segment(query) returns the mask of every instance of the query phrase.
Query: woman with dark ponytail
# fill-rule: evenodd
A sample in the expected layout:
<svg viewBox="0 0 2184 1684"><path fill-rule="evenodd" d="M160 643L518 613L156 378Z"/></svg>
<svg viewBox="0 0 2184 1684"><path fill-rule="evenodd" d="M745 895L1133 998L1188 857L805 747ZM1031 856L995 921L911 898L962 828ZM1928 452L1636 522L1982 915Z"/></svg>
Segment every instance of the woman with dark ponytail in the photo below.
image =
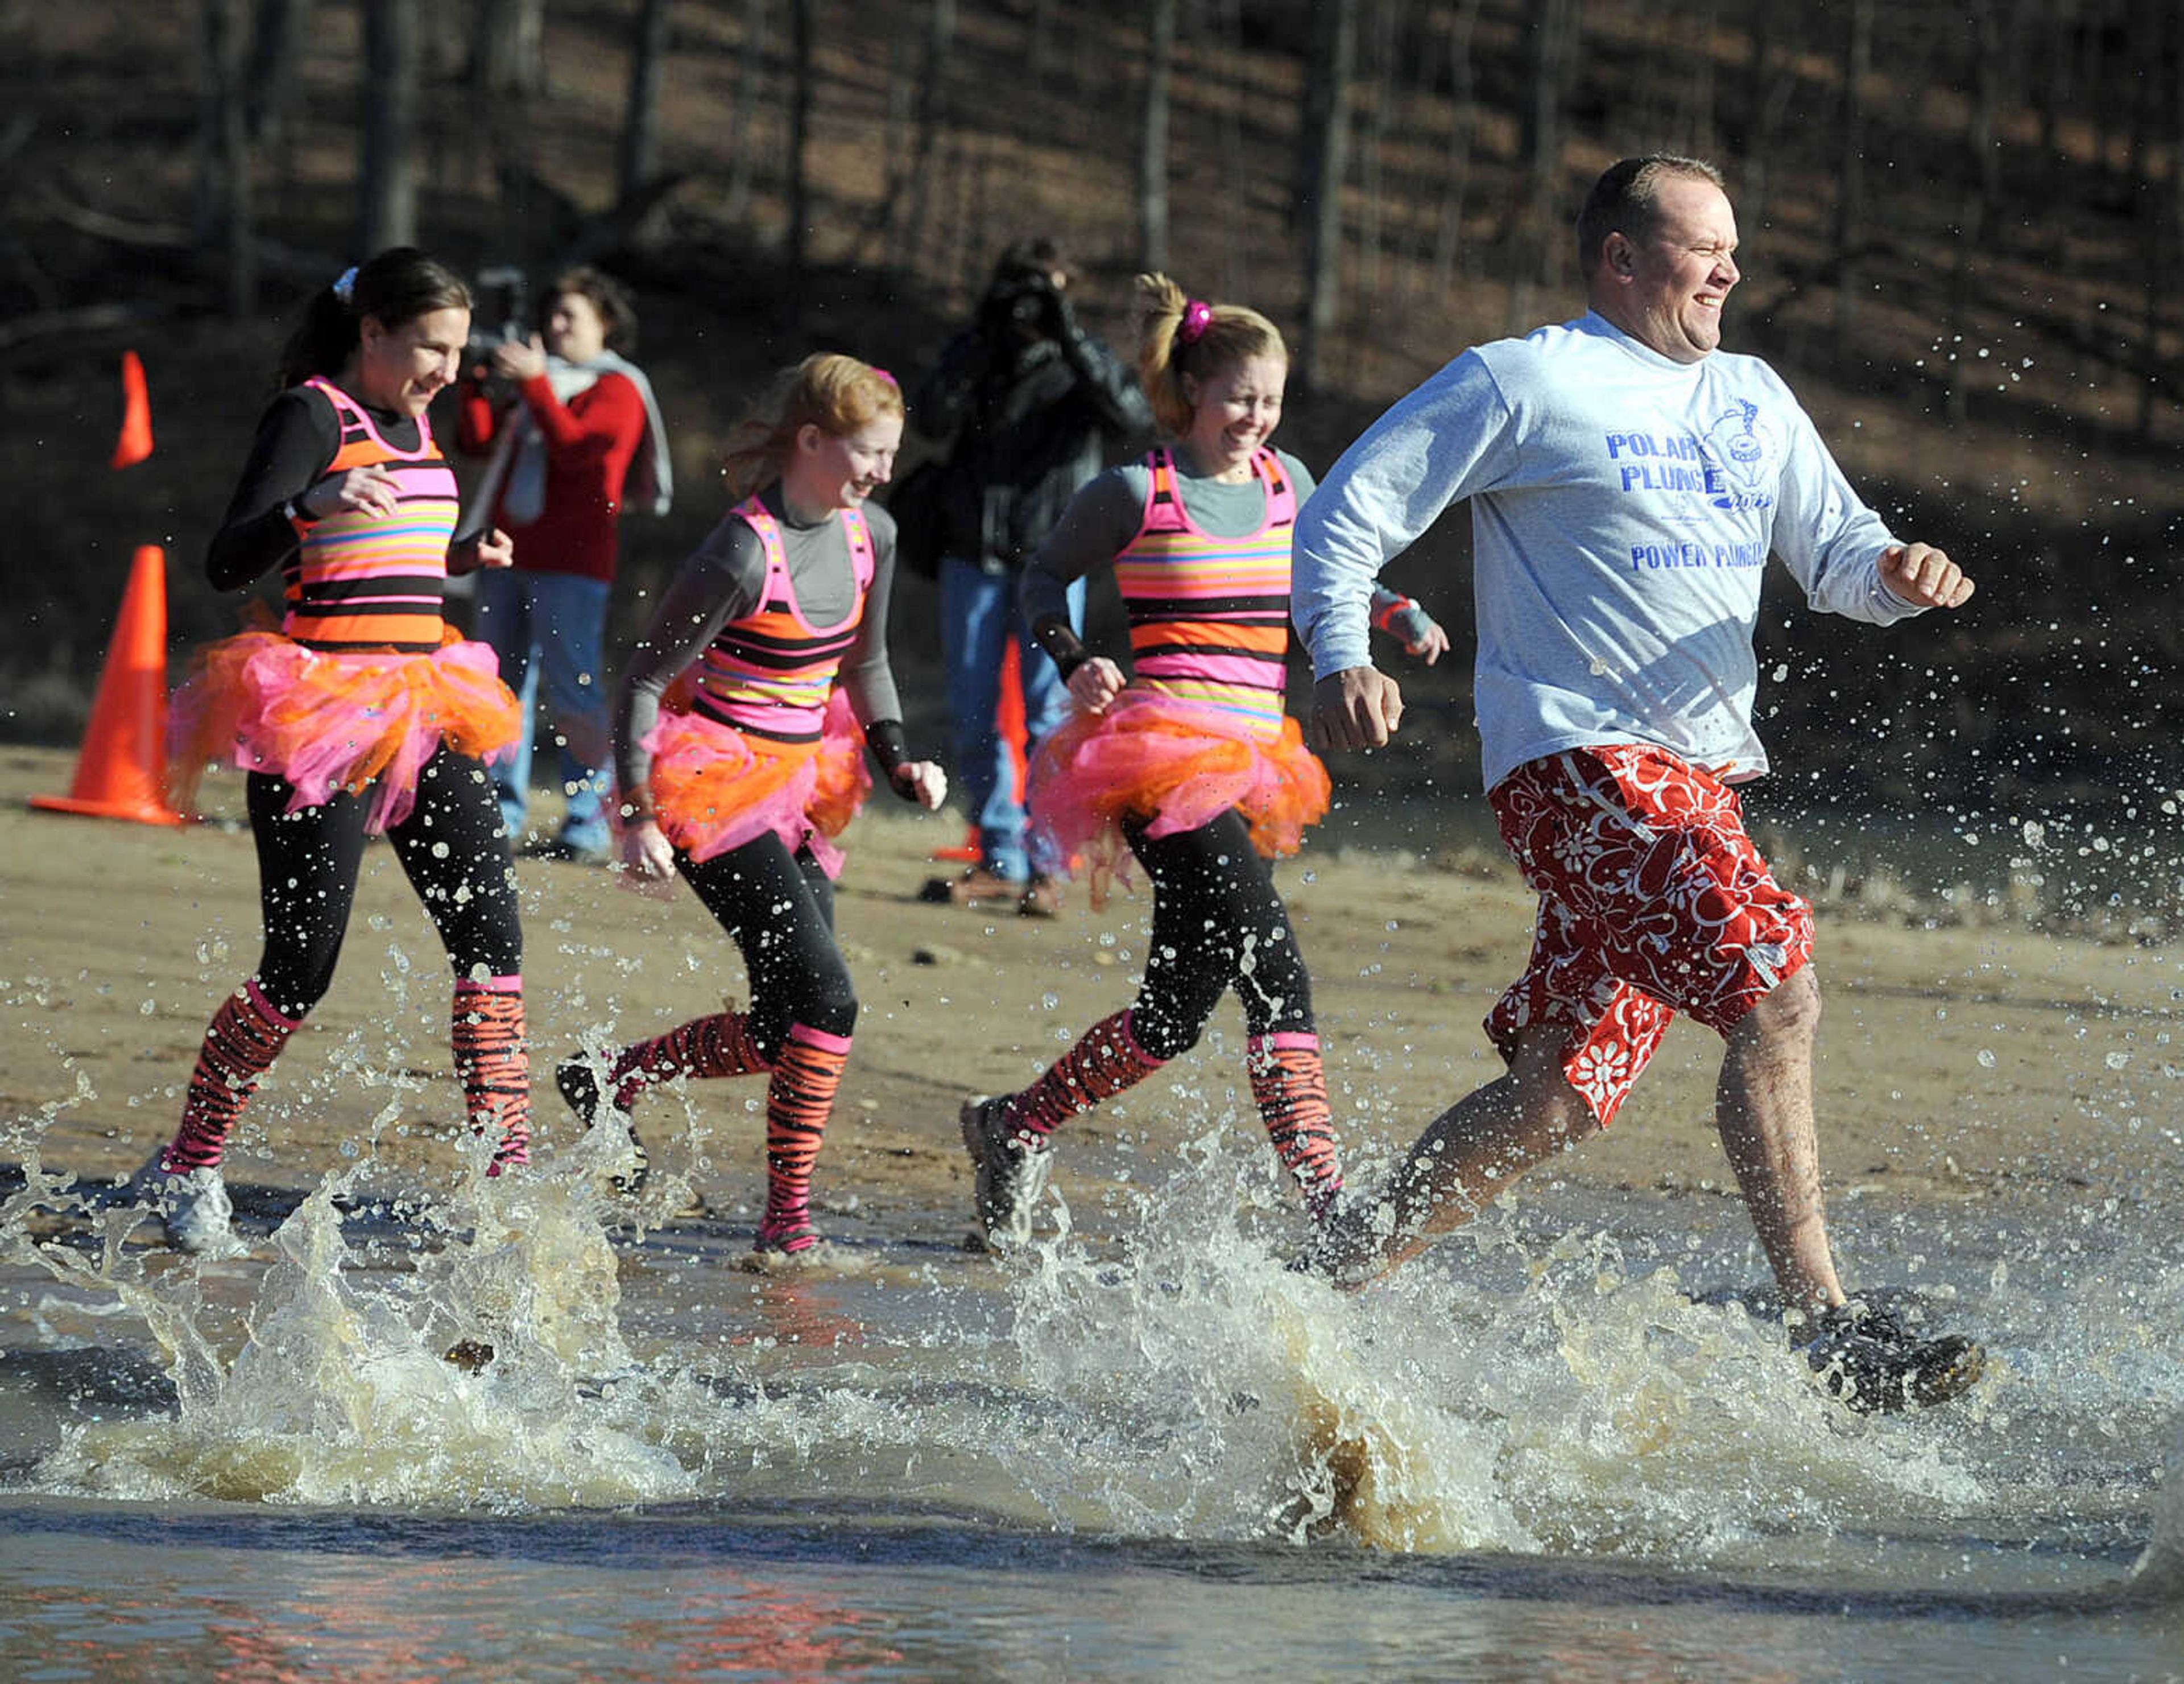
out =
<svg viewBox="0 0 2184 1684"><path fill-rule="evenodd" d="M1167 443L1087 483L1029 562L1022 583L1023 613L1080 711L1040 746L1029 774L1030 814L1056 856L1087 863L1097 905L1109 877L1134 857L1153 884L1152 929L1143 981L1134 1005L1098 1023L1030 1087L965 1104L960 1124L976 1174L976 1210L988 1245L1002 1249L1029 1239L1033 1206L1047 1178L1052 1133L1063 1121L1132 1086L1194 1046L1223 994L1233 988L1243 1006L1250 1088L1271 1142L1314 1218L1325 1218L1342 1184L1307 973L1267 859L1291 853L1329 804L1330 782L1284 708L1292 527L1314 481L1300 460L1268 443L1280 418L1288 358L1279 330L1256 309L1190 299L1166 276L1140 276L1139 375ZM1086 649L1070 627L1065 593L1071 583L1112 565L1128 616L1134 675ZM1429 662L1448 646L1440 627L1406 597L1377 591L1374 621Z"/></svg>
<svg viewBox="0 0 2184 1684"><path fill-rule="evenodd" d="M518 710L487 647L460 639L442 611L446 577L510 562L510 541L497 530L457 544L458 489L426 416L432 399L454 378L469 330L471 296L460 277L419 250L398 247L350 270L315 296L281 359L281 392L264 415L238 489L208 549L207 573L217 588L237 589L279 566L286 608L278 630L249 631L204 648L174 704L170 735L181 803L209 761L248 772L248 806L260 870L265 948L256 971L220 1007L203 1040L176 1135L138 1174L138 1196L160 1214L171 1245L207 1256L238 1254L220 1164L230 1133L259 1079L332 980L368 834L385 833L447 951L454 974L452 1044L471 1127L493 1139L488 1174L527 1159L530 1100L521 977L521 940L508 841L482 759L513 739Z"/></svg>

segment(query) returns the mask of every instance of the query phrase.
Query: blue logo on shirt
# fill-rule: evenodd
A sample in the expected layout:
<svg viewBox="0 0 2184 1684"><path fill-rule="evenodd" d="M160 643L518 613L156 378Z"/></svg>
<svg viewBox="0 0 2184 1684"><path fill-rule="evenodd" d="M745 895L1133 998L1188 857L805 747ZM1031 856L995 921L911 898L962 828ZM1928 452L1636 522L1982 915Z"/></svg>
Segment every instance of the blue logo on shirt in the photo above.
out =
<svg viewBox="0 0 2184 1684"><path fill-rule="evenodd" d="M1692 432L1661 434L1636 430L1609 432L1604 441L1624 493L1688 493L1699 497L1715 508L1734 513L1771 508L1777 451L1755 404L1740 400L1701 435Z"/></svg>
<svg viewBox="0 0 2184 1684"><path fill-rule="evenodd" d="M1770 441L1760 429L1758 405L1741 400L1710 428L1707 439L1718 462L1710 466L1709 499L1718 508L1730 511L1769 508L1774 500L1770 488L1774 477Z"/></svg>

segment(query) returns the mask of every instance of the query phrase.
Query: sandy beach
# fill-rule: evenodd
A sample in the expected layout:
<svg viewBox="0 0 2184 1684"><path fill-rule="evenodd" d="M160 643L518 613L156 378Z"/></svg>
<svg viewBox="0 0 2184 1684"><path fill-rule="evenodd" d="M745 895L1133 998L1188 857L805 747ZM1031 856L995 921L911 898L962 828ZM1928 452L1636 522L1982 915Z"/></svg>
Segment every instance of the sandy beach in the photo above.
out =
<svg viewBox="0 0 2184 1684"><path fill-rule="evenodd" d="M1915 1202L2161 1197L2177 1179L2170 1031L2177 967L2164 948L2059 939L2007 926L1936 928L1917 912L1864 917L1822 903L1819 967L1828 1003L1818 1083L1830 1198ZM106 1179L130 1171L170 1129L205 1020L257 957L256 873L237 777L209 778L200 798L207 822L174 830L31 811L30 795L68 788L70 756L15 747L0 754L0 901L7 933L0 972L0 1088L8 1158ZM883 794L850 832L838 924L863 1001L854 1057L819 1174L821 1200L911 1230L970 1198L955 1113L965 1096L1023 1084L1075 1034L1128 999L1141 956L1149 903L1123 894L1096 912L1077 888L1051 923L920 904L915 896L960 821L896 806ZM1511 867L1475 848L1370 850L1315 841L1279 871L1312 969L1338 1118L1359 1179L1495 1068L1478 1021L1524 954L1530 906ZM370 1152L396 1180L449 1174L460 1106L447 1064L445 961L390 851L373 849L336 985L254 1105L229 1159L231 1180L300 1190L342 1161ZM571 1126L543 1073L582 1040L647 1034L741 998L740 963L689 893L648 899L597 868L522 861L526 974L543 1150L568 1142ZM1733 1198L1710 1118L1715 1038L1681 1023L1613 1129L1553 1173L1652 1197ZM1182 1141L1223 1110L1245 1129L1240 1016L1228 1001L1199 1048L1121 1101L1072 1126L1077 1140ZM648 1139L717 1211L735 1210L760 1191L756 1084L708 1085L649 1122ZM1056 1179L1066 1194L1095 1196L1115 1157L1062 1140ZM1428 839L1456 828L1424 803L1405 814L1408 834Z"/></svg>

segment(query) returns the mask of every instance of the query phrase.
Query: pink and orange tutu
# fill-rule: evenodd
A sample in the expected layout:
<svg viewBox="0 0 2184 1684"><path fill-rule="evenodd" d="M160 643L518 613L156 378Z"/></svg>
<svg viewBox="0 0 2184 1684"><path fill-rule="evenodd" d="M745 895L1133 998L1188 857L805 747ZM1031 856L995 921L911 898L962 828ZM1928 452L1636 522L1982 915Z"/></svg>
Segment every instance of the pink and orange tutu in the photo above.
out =
<svg viewBox="0 0 2184 1684"><path fill-rule="evenodd" d="M711 859L771 832L792 850L806 845L830 879L839 875L844 855L833 843L861 809L873 786L864 756L864 739L845 696L837 690L827 703L822 739L816 743L782 743L746 733L696 712L665 712L644 741L654 756L650 784L659 822L668 840L698 861Z"/></svg>
<svg viewBox="0 0 2184 1684"><path fill-rule="evenodd" d="M1246 818L1253 846L1265 858L1295 853L1304 828L1326 815L1332 793L1324 765L1304 745L1299 722L1285 715L1273 736L1241 714L1134 687L1124 689L1101 715L1078 713L1040 745L1028 778L1031 818L1063 857L1081 858L1086 865L1095 905L1103 901L1110 881L1128 867L1128 847L1121 826L1127 818L1145 821L1147 835L1156 838L1197 828L1232 806Z"/></svg>
<svg viewBox="0 0 2184 1684"><path fill-rule="evenodd" d="M413 811L418 775L443 744L457 753L481 759L515 742L522 722L517 700L499 678L493 650L448 627L441 649L429 654L326 652L309 649L276 632L253 630L202 647L170 709L169 734L171 795L177 810L187 811L206 765L218 763L283 778L293 786L288 812L324 804L337 790L372 791L366 829L376 834L400 823Z"/></svg>

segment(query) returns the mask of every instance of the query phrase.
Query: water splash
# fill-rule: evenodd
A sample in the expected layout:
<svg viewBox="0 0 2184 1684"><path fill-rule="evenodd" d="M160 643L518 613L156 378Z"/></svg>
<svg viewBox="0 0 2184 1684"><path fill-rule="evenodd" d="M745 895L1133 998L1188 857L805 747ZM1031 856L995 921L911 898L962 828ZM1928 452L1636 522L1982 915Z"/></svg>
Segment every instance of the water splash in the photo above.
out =
<svg viewBox="0 0 2184 1684"><path fill-rule="evenodd" d="M1776 1327L1731 1304L1696 1302L1672 1268L1631 1268L1610 1238L1577 1230L1542 1245L1490 1218L1450 1245L1451 1267L1416 1269L1353 1301L1286 1269L1269 1246L1268 1174L1234 1129L1192 1142L1183 1173L1147 1195L1116 1259L1063 1231L1021 1266L1011 1285L1022 1385L1046 1402L1044 1430L1009 1464L1054 1516L1126 1534L1206 1539L1340 1535L1377 1548L1415 1552L1499 1550L1591 1553L1689 1565L1779 1559L1782 1535L1923 1534L1973 1524L1997 1499L1975 1453L1982 1405L1884 1421L1852 1419L1817 1390Z"/></svg>
<svg viewBox="0 0 2184 1684"><path fill-rule="evenodd" d="M476 1176L455 1205L421 1208L399 1269L350 1248L336 1201L352 1191L355 1169L326 1178L272 1235L276 1260L258 1288L241 1347L226 1362L202 1324L202 1276L189 1266L153 1271L119 1246L132 1213L107 1212L107 1242L95 1266L56 1245L36 1247L49 1269L81 1291L110 1293L142 1316L173 1363L177 1405L171 1419L101 1421L73 1430L36 1472L38 1486L142 1499L196 1497L237 1502L515 1508L625 1503L688 1496L693 1481L642 1415L632 1416L588 1378L630 1366L616 1323L616 1263L575 1163L560 1172L493 1182ZM490 1359L465 1365L447 1357L464 1345Z"/></svg>
<svg viewBox="0 0 2184 1684"><path fill-rule="evenodd" d="M376 1226L342 1212L362 1168L328 1178L276 1232L273 1266L199 1267L124 1243L131 1214L79 1204L94 1246L31 1241L23 1213L75 1196L31 1161L25 1191L0 1207L0 1240L59 1281L63 1296L142 1318L174 1376L172 1412L75 1422L24 1483L64 1497L510 1512L694 1503L889 1503L1089 1534L1217 1545L1333 1539L1389 1552L1592 1558L1674 1573L1804 1573L1827 1582L1952 1576L1960 1557L2059 1540L2092 1565L2148 1531L2151 1471L2180 1400L2174 1352L2184 1271L2155 1266L2136 1242L2103 1257L2020 1247L2006 1270L1984 1230L1954 1273L1961 1319L1994 1341L1995 1373L1949 1409L1880 1420L1851 1417L1815 1388L1775 1326L1701 1289L1747 1254L1747 1234L1651 1246L1569 1191L1505 1203L1386 1285L1350 1298L1284 1266L1305 1224L1238 1096L1177 1096L1217 1126L1178 1149L1167 1131L1088 1235L1058 1198L1042 1212L1056 1235L1007 1265L880 1260L853 1277L772 1280L733 1273L718 1240L687 1226L652 1242L610 1238L609 1133L501 1182L478 1174ZM2165 1497L2139 1570L2140 1594L2174 1597L2184 1577L2184 1519ZM475 1373L445 1360L465 1341L492 1352ZM2075 1301L2044 1274L2068 1266Z"/></svg>

